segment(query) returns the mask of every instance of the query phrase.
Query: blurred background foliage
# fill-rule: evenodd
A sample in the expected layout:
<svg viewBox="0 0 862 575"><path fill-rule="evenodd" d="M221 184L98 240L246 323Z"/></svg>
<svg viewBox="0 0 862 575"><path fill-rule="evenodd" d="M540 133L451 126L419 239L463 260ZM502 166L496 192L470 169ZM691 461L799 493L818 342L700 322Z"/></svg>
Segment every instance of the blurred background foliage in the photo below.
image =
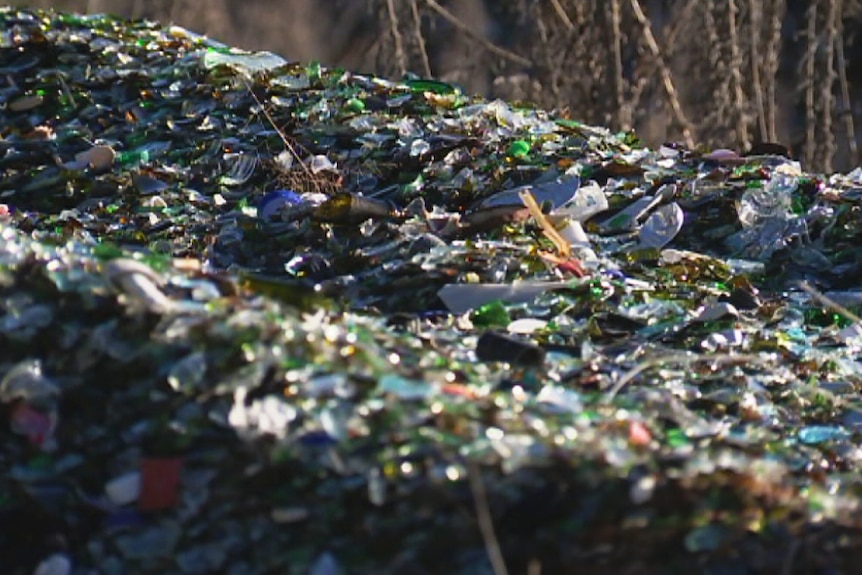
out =
<svg viewBox="0 0 862 575"><path fill-rule="evenodd" d="M317 60L326 65L397 78L408 72L456 83L469 93L534 104L567 112L572 118L618 130L634 130L650 147L669 141L745 151L761 141L786 144L807 169L817 171L850 170L858 164L857 127L862 89L862 0L216 0L46 0L11 4L91 13L100 12L175 23L237 47L270 50L297 61Z"/></svg>

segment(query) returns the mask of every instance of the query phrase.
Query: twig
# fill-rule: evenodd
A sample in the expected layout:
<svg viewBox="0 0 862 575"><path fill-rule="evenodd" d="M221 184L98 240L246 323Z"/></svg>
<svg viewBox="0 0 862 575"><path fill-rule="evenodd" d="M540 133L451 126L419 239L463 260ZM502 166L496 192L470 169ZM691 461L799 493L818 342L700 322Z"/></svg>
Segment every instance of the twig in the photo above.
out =
<svg viewBox="0 0 862 575"><path fill-rule="evenodd" d="M425 40L421 28L421 20L417 5L415 0L410 0L410 3L417 43L422 61L425 77L430 78L433 76L426 48Z"/></svg>
<svg viewBox="0 0 862 575"><path fill-rule="evenodd" d="M571 256L571 247L568 241L564 238L561 235L545 216L533 195L527 189L519 193L520 199L528 209L531 215L543 230L544 234L552 241L560 254L567 258Z"/></svg>
<svg viewBox="0 0 862 575"><path fill-rule="evenodd" d="M641 373L649 369L667 364L672 364L688 366L699 363L734 364L738 363L771 365L765 358L751 354L717 354L705 355L683 354L671 354L642 361L625 373L605 395L601 401L606 404L610 403L625 386Z"/></svg>
<svg viewBox="0 0 862 575"><path fill-rule="evenodd" d="M843 22L840 15L842 11L840 7L838 8L839 16L837 19L838 32L836 44L836 54L838 62L838 74L842 100L842 106L844 111L843 118L845 122L846 136L851 165L856 165L859 160L855 131L855 116L853 112L853 105L850 98L849 88L846 71L847 64L845 59Z"/></svg>
<svg viewBox="0 0 862 575"><path fill-rule="evenodd" d="M395 43L395 56L397 64L399 68L399 73L403 76L407 70L406 60L403 48L401 36L399 30L399 25L394 4L394 0L387 0L387 6L391 32Z"/></svg>
<svg viewBox="0 0 862 575"><path fill-rule="evenodd" d="M575 27L571 20L568 16L563 7L558 0L551 0L551 3L555 11L570 33L571 32L575 31Z"/></svg>
<svg viewBox="0 0 862 575"><path fill-rule="evenodd" d="M259 107L264 116L279 136L282 141L289 152L309 177L316 181L309 167L305 164L293 145L289 141L281 129L277 125L268 111L254 92L247 78L240 76L244 84Z"/></svg>
<svg viewBox="0 0 862 575"><path fill-rule="evenodd" d="M819 291L808 283L804 281L800 281L797 285L804 291L805 291L820 303L843 316L844 318L862 325L862 319L857 315L848 309Z"/></svg>
<svg viewBox="0 0 862 575"><path fill-rule="evenodd" d="M423 0L426 4L452 25L485 48L485 49L502 57L524 66L532 67L533 63L528 59L496 45L478 35L471 29L460 21L450 12L434 0Z"/></svg>
<svg viewBox="0 0 862 575"><path fill-rule="evenodd" d="M475 505L480 531L495 575L509 575L494 529L480 468L476 463L471 461L468 465L468 477Z"/></svg>
<svg viewBox="0 0 862 575"><path fill-rule="evenodd" d="M694 149L694 141L692 135L692 128L683 111L673 83L670 71L665 62L652 31L652 26L641 7L638 0L630 0L630 4L635 15L643 30L644 38L658 65L663 85L676 120L681 126L686 146Z"/></svg>

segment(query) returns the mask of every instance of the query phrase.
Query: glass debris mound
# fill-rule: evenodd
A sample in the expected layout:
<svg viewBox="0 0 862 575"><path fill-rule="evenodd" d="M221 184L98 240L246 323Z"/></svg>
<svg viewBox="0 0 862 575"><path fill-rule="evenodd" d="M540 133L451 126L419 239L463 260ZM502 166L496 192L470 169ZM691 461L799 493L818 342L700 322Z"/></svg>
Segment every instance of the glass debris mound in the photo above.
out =
<svg viewBox="0 0 862 575"><path fill-rule="evenodd" d="M0 569L5 573L490 573L488 520L511 573L851 573L860 550L862 330L862 170L832 175L806 173L776 145L749 154L667 145L648 150L631 133L616 133L526 105L472 98L446 83L414 77L393 81L231 48L181 28L92 16L4 8L0 10Z"/></svg>

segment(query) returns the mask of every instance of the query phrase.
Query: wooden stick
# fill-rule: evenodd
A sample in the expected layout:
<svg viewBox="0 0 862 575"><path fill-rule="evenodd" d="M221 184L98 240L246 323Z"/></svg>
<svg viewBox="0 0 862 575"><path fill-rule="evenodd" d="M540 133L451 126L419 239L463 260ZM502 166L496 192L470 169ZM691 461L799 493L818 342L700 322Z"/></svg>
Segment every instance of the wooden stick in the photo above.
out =
<svg viewBox="0 0 862 575"><path fill-rule="evenodd" d="M479 465L474 462L469 462L468 477L474 500L480 530L493 571L495 575L508 575L508 571L496 536Z"/></svg>
<svg viewBox="0 0 862 575"><path fill-rule="evenodd" d="M560 254L567 258L571 255L571 247L569 243L556 229L548 220L542 212L533 195L527 190L519 192L519 197L530 212L533 217L543 230L544 234L552 241Z"/></svg>

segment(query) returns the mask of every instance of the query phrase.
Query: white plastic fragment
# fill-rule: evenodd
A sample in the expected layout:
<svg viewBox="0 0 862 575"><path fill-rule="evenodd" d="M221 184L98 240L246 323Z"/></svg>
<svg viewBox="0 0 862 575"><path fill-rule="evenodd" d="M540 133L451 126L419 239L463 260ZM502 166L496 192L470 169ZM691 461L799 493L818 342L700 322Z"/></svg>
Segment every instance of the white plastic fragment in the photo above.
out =
<svg viewBox="0 0 862 575"><path fill-rule="evenodd" d="M837 337L841 342L847 345L858 345L862 344L862 327L859 323L854 323L842 329L838 332Z"/></svg>
<svg viewBox="0 0 862 575"><path fill-rule="evenodd" d="M304 74L297 75L287 74L285 75L277 76L270 81L271 85L280 87L289 90L295 90L297 91L307 89L311 84L310 78Z"/></svg>
<svg viewBox="0 0 862 575"><path fill-rule="evenodd" d="M226 66L236 71L247 75L251 75L272 70L286 65L287 61L282 57L267 51L255 52L247 52L235 49L227 51L207 51L203 58L203 65L208 70L220 65Z"/></svg>
<svg viewBox="0 0 862 575"><path fill-rule="evenodd" d="M558 209L554 210L554 215L566 215L580 222L584 222L593 216L608 209L609 205L606 195L602 188L595 181L591 181L587 184L579 187L573 199Z"/></svg>
<svg viewBox="0 0 862 575"><path fill-rule="evenodd" d="M600 224L600 228L603 233L619 233L635 230L639 221L650 211L661 203L668 201L676 194L676 184L665 184L660 187L654 195L640 197L621 211L607 219Z"/></svg>
<svg viewBox="0 0 862 575"><path fill-rule="evenodd" d="M451 312L455 314L462 314L495 300L513 303L529 302L546 291L570 287L570 283L564 282L522 282L516 281L510 284L449 284L441 288L437 294Z"/></svg>
<svg viewBox="0 0 862 575"><path fill-rule="evenodd" d="M644 223L639 232L639 239L642 247L661 249L673 240L682 228L684 219L684 214L680 206L675 202L660 208L650 215Z"/></svg>
<svg viewBox="0 0 862 575"><path fill-rule="evenodd" d="M802 177L804 173L800 162L793 160L786 160L773 168L773 174L780 174L792 177Z"/></svg>
<svg viewBox="0 0 862 575"><path fill-rule="evenodd" d="M728 317L739 318L739 311L731 304L727 302L716 302L704 306L699 309L694 319L695 321L704 322L712 321Z"/></svg>
<svg viewBox="0 0 862 575"><path fill-rule="evenodd" d="M59 553L55 553L40 562L33 571L33 575L70 575L72 570L72 566L70 558L64 554Z"/></svg>
<svg viewBox="0 0 862 575"><path fill-rule="evenodd" d="M536 397L537 402L544 405L554 412L561 413L575 413L580 412L583 408L583 402L581 394L574 390L565 388L561 386L549 385L545 385L539 392Z"/></svg>
<svg viewBox="0 0 862 575"><path fill-rule="evenodd" d="M430 395L434 390L434 386L426 382L414 380L410 380L394 374L385 374L378 382L378 390L382 393L387 394L391 394L403 400L419 400L424 399Z"/></svg>
<svg viewBox="0 0 862 575"><path fill-rule="evenodd" d="M174 302L163 293L160 286L164 284L162 277L148 266L136 260L128 258L118 258L109 262L104 268L103 275L109 284L115 289L126 296L134 306L141 307L155 313L164 313L174 308Z"/></svg>
<svg viewBox="0 0 862 575"><path fill-rule="evenodd" d="M114 162L116 155L114 149L106 145L97 145L79 153L75 157L74 166L82 169L88 167L97 170L103 170L109 168Z"/></svg>
<svg viewBox="0 0 862 575"><path fill-rule="evenodd" d="M305 507L284 507L271 509L270 516L273 521L277 523L295 523L306 520L310 515L310 511Z"/></svg>
<svg viewBox="0 0 862 575"><path fill-rule="evenodd" d="M552 205L552 213L556 212L561 207L572 202L577 195L580 185L580 180L576 176L559 178L557 180L536 185L530 185L520 186L502 191L487 198L477 205L475 209L482 209L505 206L522 206L520 195L523 191L529 191L539 205L548 202Z"/></svg>
<svg viewBox="0 0 862 575"><path fill-rule="evenodd" d="M701 343L701 347L709 351L713 351L728 350L742 345L745 341L745 337L742 331L738 329L732 329L719 332L715 332L708 335Z"/></svg>
<svg viewBox="0 0 862 575"><path fill-rule="evenodd" d="M0 402L10 403L19 399L32 404L40 405L46 402L51 403L59 396L60 390L53 382L43 375L41 360L26 360L18 363L6 373L0 382Z"/></svg>
<svg viewBox="0 0 862 575"><path fill-rule="evenodd" d="M630 500L636 505L640 505L649 501L652 497L657 483L656 478L652 475L647 475L640 478L633 483L630 489Z"/></svg>
<svg viewBox="0 0 862 575"><path fill-rule="evenodd" d="M761 187L746 189L738 203L738 216L740 224L746 229L760 226L764 220L771 219L786 220L794 217L792 208L793 194L798 186L798 178L777 173Z"/></svg>
<svg viewBox="0 0 862 575"><path fill-rule="evenodd" d="M310 570L310 575L341 575L343 571L335 558L329 551L322 553L315 561Z"/></svg>
<svg viewBox="0 0 862 575"><path fill-rule="evenodd" d="M228 186L238 186L248 181L253 175L259 164L259 160L257 156L249 153L230 153L224 155L225 169L225 173L219 177L219 183Z"/></svg>
<svg viewBox="0 0 862 575"><path fill-rule="evenodd" d="M574 248L590 248L589 239L585 232L581 223L577 220L566 220L564 225L558 229L559 234Z"/></svg>
<svg viewBox="0 0 862 575"><path fill-rule="evenodd" d="M535 332L547 328L548 321L535 318L521 318L508 324L506 328L509 333L530 335Z"/></svg>
<svg viewBox="0 0 862 575"><path fill-rule="evenodd" d="M596 262L598 257L592 247L588 237L582 226L581 222L576 219L569 219L567 218L565 222L558 230L560 236L567 241L578 257L583 262Z"/></svg>
<svg viewBox="0 0 862 575"><path fill-rule="evenodd" d="M110 501L116 505L120 506L127 505L137 500L140 494L141 481L139 472L130 472L114 478L105 485L105 493Z"/></svg>
<svg viewBox="0 0 862 575"><path fill-rule="evenodd" d="M428 153L431 149L430 144L426 140L422 139L417 139L412 141L410 145L410 157L418 157Z"/></svg>
<svg viewBox="0 0 862 575"><path fill-rule="evenodd" d="M234 402L228 415L228 422L236 429L239 434L251 438L269 434L281 439L287 436L289 424L296 419L298 412L296 408L277 397L272 395L267 396L262 399L256 399L246 406L246 398L249 390L244 386L240 386L234 393Z"/></svg>
<svg viewBox="0 0 862 575"><path fill-rule="evenodd" d="M325 155L315 155L309 159L309 167L313 174L317 174L324 171L338 172L337 166Z"/></svg>

